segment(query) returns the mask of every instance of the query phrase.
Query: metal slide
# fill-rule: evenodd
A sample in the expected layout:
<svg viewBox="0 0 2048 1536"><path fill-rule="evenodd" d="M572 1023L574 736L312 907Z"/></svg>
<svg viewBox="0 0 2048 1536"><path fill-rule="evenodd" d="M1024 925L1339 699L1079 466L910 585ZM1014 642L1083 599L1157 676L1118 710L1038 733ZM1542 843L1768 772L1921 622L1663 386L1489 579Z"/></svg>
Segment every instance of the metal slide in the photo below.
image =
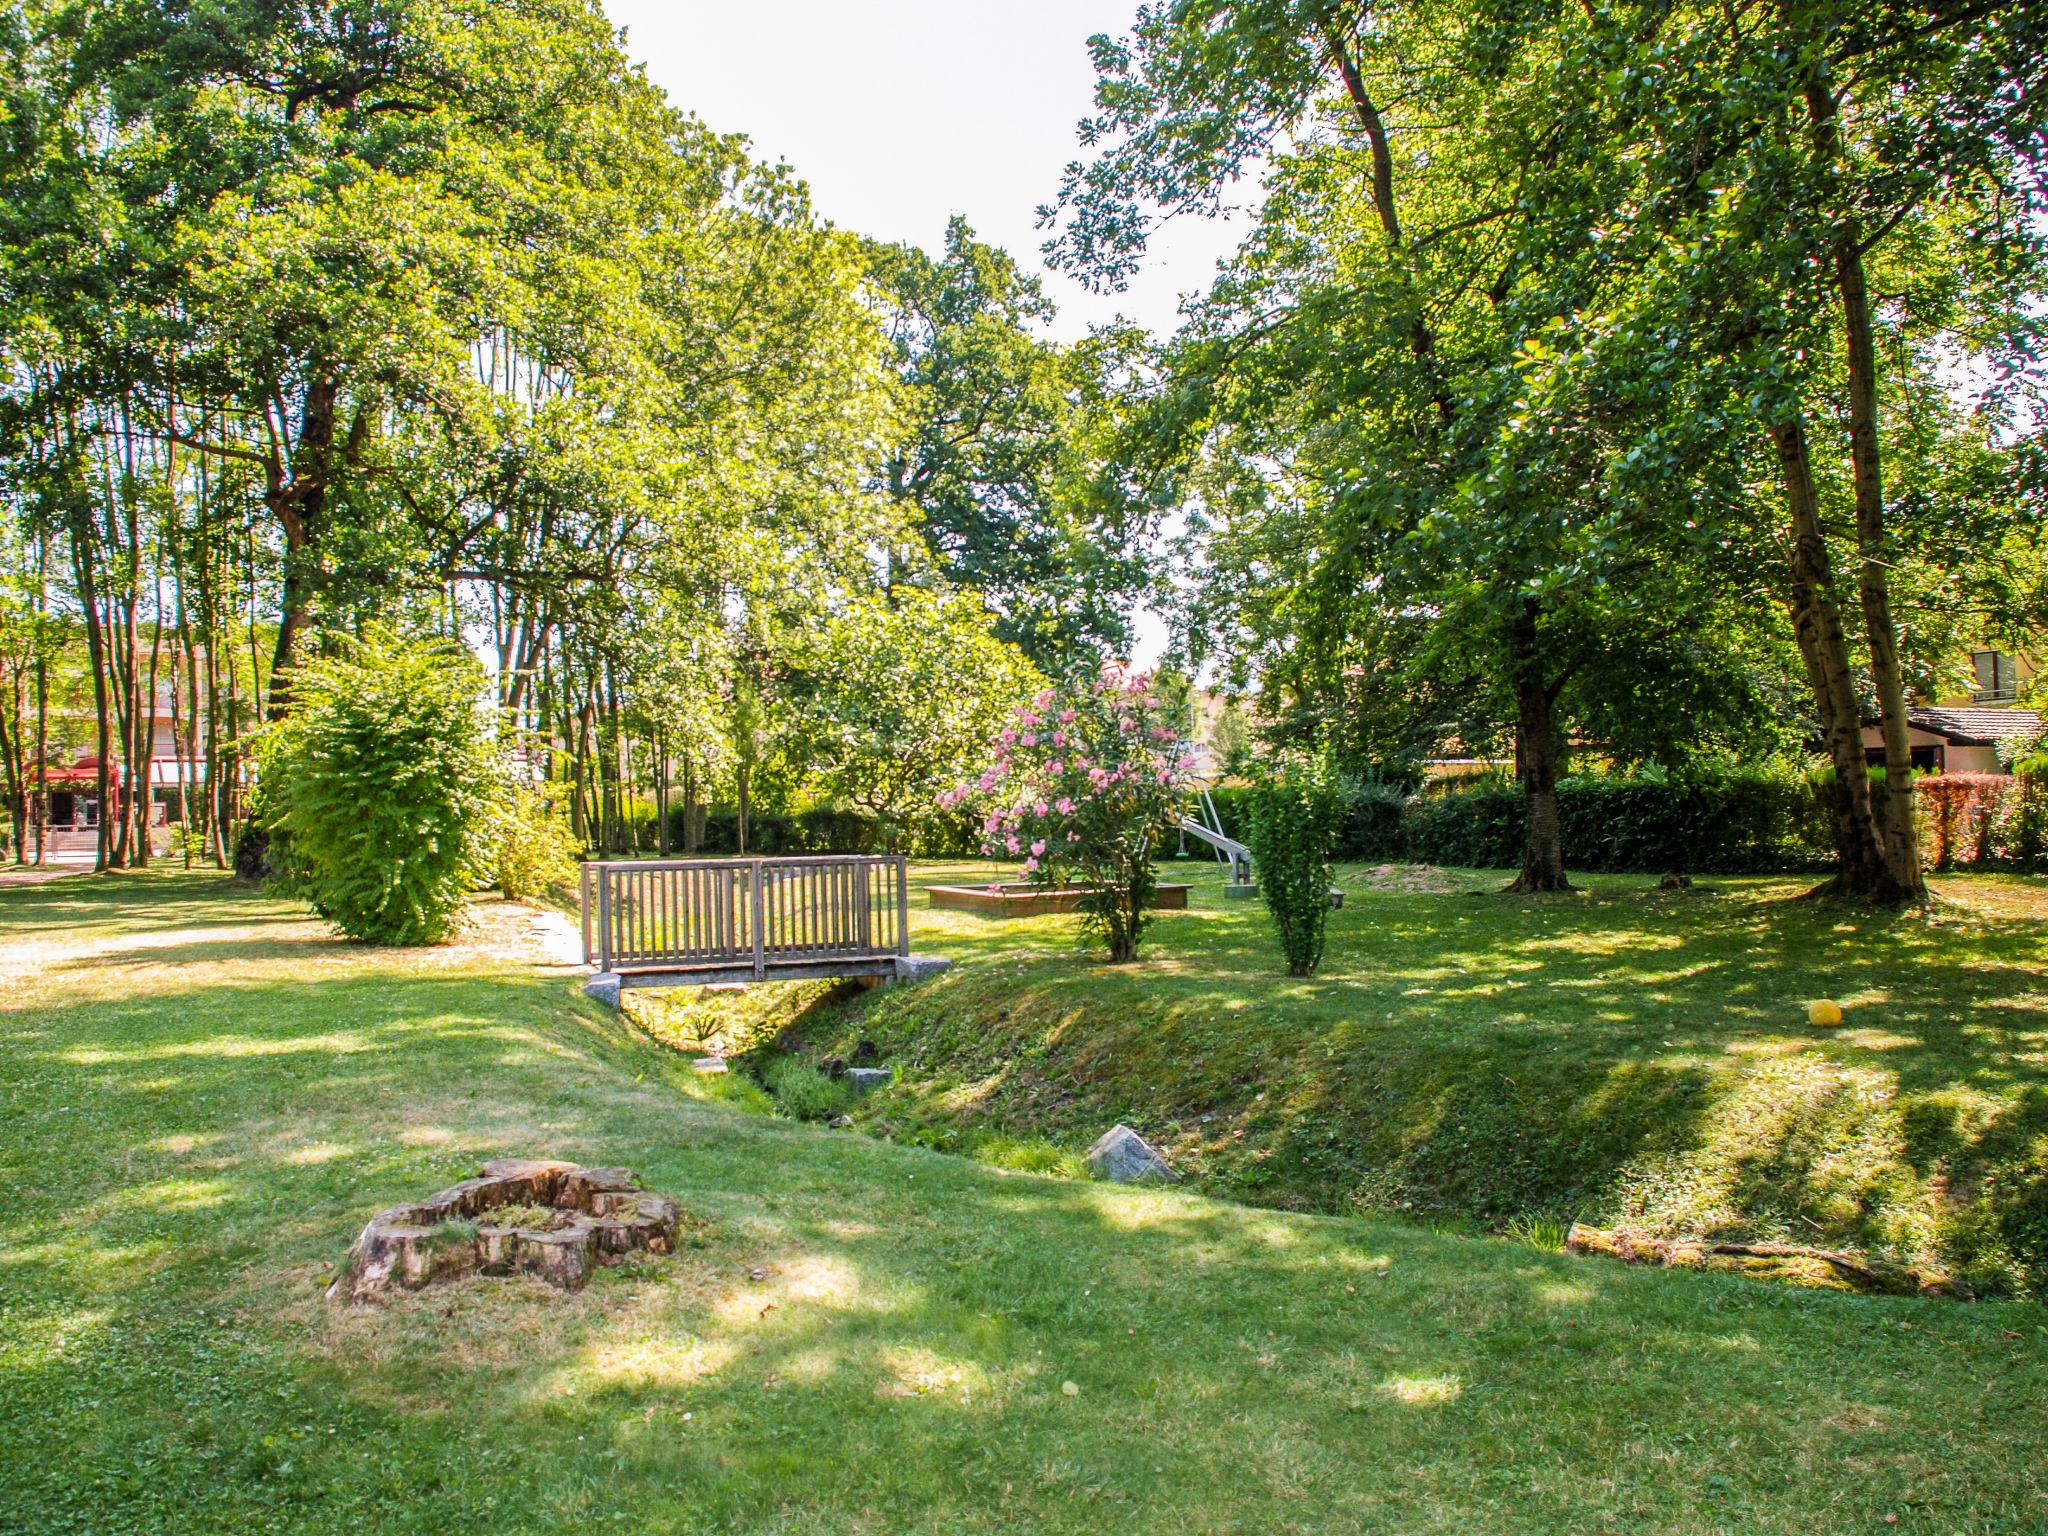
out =
<svg viewBox="0 0 2048 1536"><path fill-rule="evenodd" d="M1222 830L1220 816L1208 791L1205 787L1200 792L1200 819L1184 816L1178 818L1178 827L1184 833L1193 836L1216 850L1219 862L1230 863L1232 884L1244 886L1252 884L1252 859L1250 851L1244 844L1225 835Z"/></svg>

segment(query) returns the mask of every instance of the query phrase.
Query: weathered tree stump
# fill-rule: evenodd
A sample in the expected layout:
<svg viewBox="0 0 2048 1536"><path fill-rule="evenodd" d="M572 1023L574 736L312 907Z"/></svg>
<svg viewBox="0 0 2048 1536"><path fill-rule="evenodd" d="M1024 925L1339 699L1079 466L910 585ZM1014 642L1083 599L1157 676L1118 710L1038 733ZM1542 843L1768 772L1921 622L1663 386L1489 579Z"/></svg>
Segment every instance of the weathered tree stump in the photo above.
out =
<svg viewBox="0 0 2048 1536"><path fill-rule="evenodd" d="M595 1266L614 1262L636 1250L665 1255L673 1250L679 1230L679 1211L673 1199L642 1188L631 1170L525 1159L502 1159L485 1164L481 1176L465 1180L419 1202L390 1207L372 1217L350 1249L341 1271L325 1293L331 1302L361 1302L392 1288L413 1289L469 1274L532 1274L563 1289L580 1289ZM514 1219L492 1219L507 1208L523 1208ZM536 1206L547 1212L544 1223L532 1214Z"/></svg>

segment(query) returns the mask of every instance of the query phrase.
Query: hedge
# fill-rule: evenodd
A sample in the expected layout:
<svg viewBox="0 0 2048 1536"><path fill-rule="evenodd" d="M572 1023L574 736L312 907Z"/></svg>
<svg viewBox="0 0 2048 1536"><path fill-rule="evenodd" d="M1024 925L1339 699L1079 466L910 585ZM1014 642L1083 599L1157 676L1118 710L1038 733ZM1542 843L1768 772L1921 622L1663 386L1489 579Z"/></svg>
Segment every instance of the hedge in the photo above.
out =
<svg viewBox="0 0 2048 1536"><path fill-rule="evenodd" d="M1789 772L1764 769L1727 769L1666 778L1568 778L1559 785L1561 832L1567 866L1588 871L1659 873L1752 873L1823 868L1832 858L1831 832L1821 781ZM1522 860L1526 824L1521 789L1510 782L1488 781L1411 796L1386 783L1349 784L1336 852L1338 859L1361 862L1411 861L1459 867L1512 868ZM1228 789L1213 792L1225 829L1236 836L1247 823L1247 791Z"/></svg>
<svg viewBox="0 0 2048 1536"><path fill-rule="evenodd" d="M762 856L871 853L881 851L885 842L879 820L864 813L844 808L816 807L793 813L753 813L749 818L748 854ZM898 829L898 850L922 857L972 857L980 854L979 826L964 818L932 815ZM696 852L708 856L733 856L739 849L737 813L719 809L705 816L702 842ZM680 806L670 816L670 847L680 852L684 845L684 821Z"/></svg>

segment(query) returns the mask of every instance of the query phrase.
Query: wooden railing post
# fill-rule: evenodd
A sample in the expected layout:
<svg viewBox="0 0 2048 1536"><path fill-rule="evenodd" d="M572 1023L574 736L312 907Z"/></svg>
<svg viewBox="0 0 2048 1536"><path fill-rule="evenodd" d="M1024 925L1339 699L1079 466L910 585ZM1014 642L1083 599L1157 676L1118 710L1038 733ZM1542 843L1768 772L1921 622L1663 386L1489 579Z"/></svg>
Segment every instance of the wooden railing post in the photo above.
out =
<svg viewBox="0 0 2048 1536"><path fill-rule="evenodd" d="M762 861L756 858L751 865L750 881L751 903L751 939L753 974L757 981L765 978L764 895L762 879L763 874Z"/></svg>
<svg viewBox="0 0 2048 1536"><path fill-rule="evenodd" d="M582 946L582 960L585 965L591 964L592 955L590 895L590 880L591 866L587 861L579 865L579 915Z"/></svg>
<svg viewBox="0 0 2048 1536"><path fill-rule="evenodd" d="M900 956L908 956L910 952L908 930L907 860L903 855L894 856L896 881L897 915L896 953Z"/></svg>
<svg viewBox="0 0 2048 1536"><path fill-rule="evenodd" d="M608 866L600 863L597 867L598 912L598 966L601 971L610 971L612 951L611 871Z"/></svg>

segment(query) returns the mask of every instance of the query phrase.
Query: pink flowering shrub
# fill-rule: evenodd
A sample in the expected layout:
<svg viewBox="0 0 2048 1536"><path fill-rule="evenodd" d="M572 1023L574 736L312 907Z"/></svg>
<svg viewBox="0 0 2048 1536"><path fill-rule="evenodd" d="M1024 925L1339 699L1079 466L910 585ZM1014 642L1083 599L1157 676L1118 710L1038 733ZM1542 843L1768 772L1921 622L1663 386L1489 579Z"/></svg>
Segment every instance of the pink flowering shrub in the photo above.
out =
<svg viewBox="0 0 2048 1536"><path fill-rule="evenodd" d="M1113 963L1134 959L1156 885L1155 850L1160 836L1171 828L1192 760L1181 755L1180 734L1169 721L1151 675L1112 662L1090 683L1042 692L1015 714L994 745L995 759L977 780L939 796L944 809L970 803L983 806L985 849L1022 858L1026 874L1037 884L1085 888L1081 909L1090 930L1106 943Z"/></svg>

